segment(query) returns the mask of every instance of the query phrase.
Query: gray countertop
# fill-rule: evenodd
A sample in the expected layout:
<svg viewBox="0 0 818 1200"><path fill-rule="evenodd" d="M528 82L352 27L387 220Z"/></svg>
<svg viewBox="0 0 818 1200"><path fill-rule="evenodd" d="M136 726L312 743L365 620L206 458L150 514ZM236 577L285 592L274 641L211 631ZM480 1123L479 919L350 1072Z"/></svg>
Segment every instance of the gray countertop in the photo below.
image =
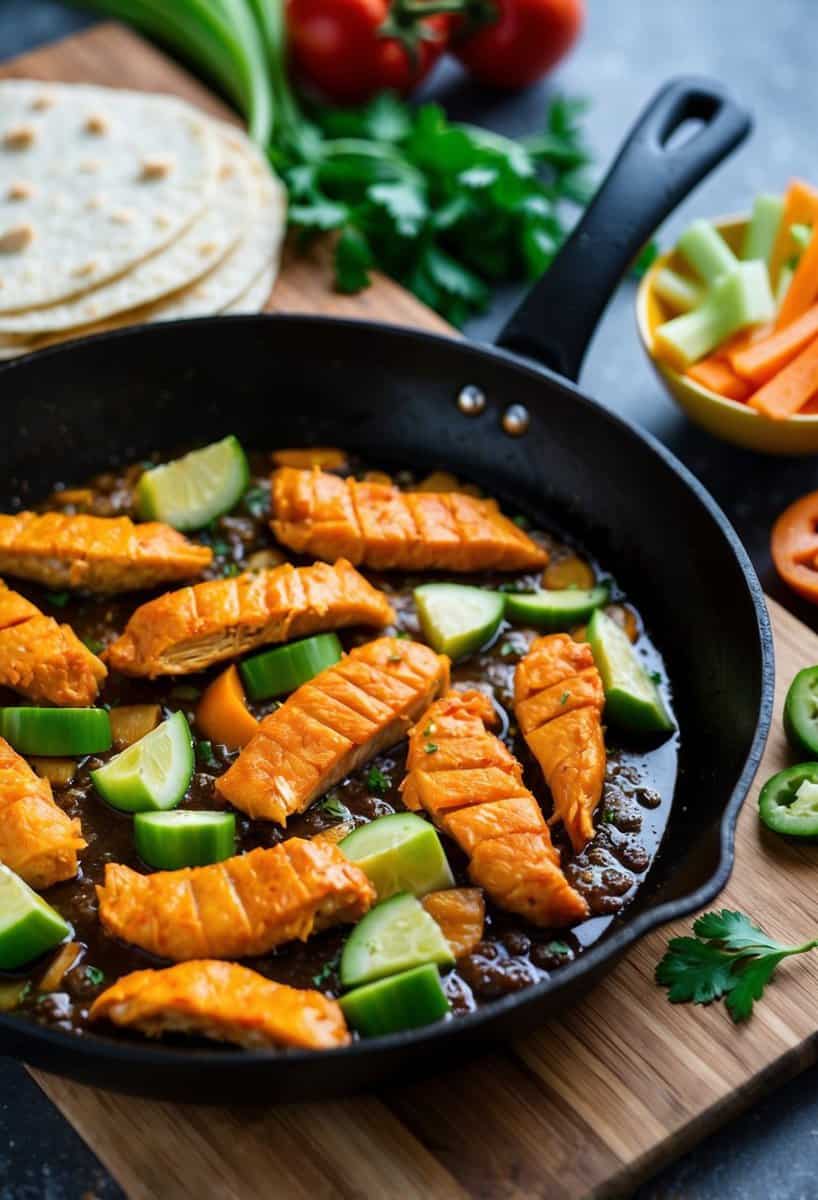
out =
<svg viewBox="0 0 818 1200"><path fill-rule="evenodd" d="M541 122L546 94L553 88L591 97L588 132L600 165L608 162L629 123L652 92L672 74L709 74L725 82L756 115L755 135L675 213L659 236L668 243L691 217L745 209L756 190L781 190L793 174L816 180L818 155L818 89L814 62L818 40L818 0L588 0L589 23L581 46L547 83L516 97L487 93L467 83L456 68L442 65L427 88L455 115L510 133L534 132ZM728 512L753 557L766 588L815 628L817 612L795 602L772 578L767 548L770 523L783 506L802 492L818 487L818 462L814 459L765 459L715 442L688 425L657 385L638 347L633 320L633 282L624 282L603 319L586 362L581 382L593 395L650 428L695 471ZM817 1197L818 1071L809 1070L638 1190L638 1200L812 1200ZM122 1195L117 1186L18 1065L0 1059L0 1200L76 1200L89 1195L106 1200ZM90 18L53 0L0 0L0 60L82 27ZM474 337L488 340L494 335L519 294L510 288L467 331Z"/></svg>

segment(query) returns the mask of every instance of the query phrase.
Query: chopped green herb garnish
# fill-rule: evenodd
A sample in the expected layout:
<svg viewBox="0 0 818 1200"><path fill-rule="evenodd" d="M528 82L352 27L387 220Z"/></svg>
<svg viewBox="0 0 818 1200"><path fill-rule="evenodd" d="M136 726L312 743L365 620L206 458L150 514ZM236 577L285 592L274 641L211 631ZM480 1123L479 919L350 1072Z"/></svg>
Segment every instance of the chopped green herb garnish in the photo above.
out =
<svg viewBox="0 0 818 1200"><path fill-rule="evenodd" d="M560 700L560 706L565 705L571 695L570 691L566 691L561 694Z"/></svg>
<svg viewBox="0 0 818 1200"><path fill-rule="evenodd" d="M218 762L213 751L212 741L208 740L199 740L196 744L196 748L197 756L201 762L208 766L217 766Z"/></svg>
<svg viewBox="0 0 818 1200"><path fill-rule="evenodd" d="M241 572L241 567L236 562L230 562L225 565L222 571L222 577L228 578L238 576Z"/></svg>
<svg viewBox="0 0 818 1200"><path fill-rule="evenodd" d="M101 985L105 979L105 975L103 971L96 967L92 966L87 966L85 969L85 973L86 977L91 984L95 986Z"/></svg>
<svg viewBox="0 0 818 1200"><path fill-rule="evenodd" d="M411 640L411 634L405 630L398 630L394 635L396 639Z"/></svg>
<svg viewBox="0 0 818 1200"><path fill-rule="evenodd" d="M46 601L52 606L60 608L64 607L69 603L71 596L69 591L61 591L59 592L48 592L45 596Z"/></svg>
<svg viewBox="0 0 818 1200"><path fill-rule="evenodd" d="M507 656L519 653L513 643L507 642L500 647L500 652L502 656Z"/></svg>
<svg viewBox="0 0 818 1200"><path fill-rule="evenodd" d="M662 683L662 677L661 673L657 671L650 672L650 678L654 683L658 685Z"/></svg>
<svg viewBox="0 0 818 1200"><path fill-rule="evenodd" d="M104 648L104 643L97 639L92 638L83 638L83 643L91 653L97 655L101 653Z"/></svg>
<svg viewBox="0 0 818 1200"><path fill-rule="evenodd" d="M708 1004L723 997L730 1015L735 1023L745 1020L752 1014L754 1002L759 1000L779 964L784 958L804 953L818 946L818 938L796 946L785 946L769 936L742 913L726 909L701 915L693 924L694 937L671 938L666 952L655 971L656 982L667 988L669 1001Z"/></svg>
<svg viewBox="0 0 818 1200"><path fill-rule="evenodd" d="M514 524L522 530L527 530L531 528L531 522L524 514L517 514L512 519Z"/></svg>
<svg viewBox="0 0 818 1200"><path fill-rule="evenodd" d="M651 240L644 246L631 265L630 273L633 278L640 280L653 264L658 256L659 252L658 244L655 240Z"/></svg>
<svg viewBox="0 0 818 1200"><path fill-rule="evenodd" d="M423 732L424 732L424 736L428 736L433 735L436 731L436 726L435 722L429 722L429 723Z"/></svg>
<svg viewBox="0 0 818 1200"><path fill-rule="evenodd" d="M555 940L547 944L546 949L549 953L560 956L567 956L572 954L571 947L563 941Z"/></svg>
<svg viewBox="0 0 818 1200"><path fill-rule="evenodd" d="M369 770L367 774L367 785L371 790L381 794L386 793L391 785L391 779L382 771L378 767L373 765Z"/></svg>
<svg viewBox="0 0 818 1200"><path fill-rule="evenodd" d="M216 538L211 541L211 547L215 556L220 557L226 556L230 551L230 546L224 539Z"/></svg>
<svg viewBox="0 0 818 1200"><path fill-rule="evenodd" d="M351 816L351 812L335 793L330 793L317 805L318 809L323 812L340 820L346 819Z"/></svg>
<svg viewBox="0 0 818 1200"><path fill-rule="evenodd" d="M430 742L425 745L424 749L427 754L431 754L437 752L439 748L437 744Z"/></svg>
<svg viewBox="0 0 818 1200"><path fill-rule="evenodd" d="M605 808L603 816L603 821L606 823L613 823L616 815L615 810L609 808Z"/></svg>
<svg viewBox="0 0 818 1200"><path fill-rule="evenodd" d="M338 967L340 960L340 952L326 962L312 978L312 982L315 987L320 989L326 984Z"/></svg>
<svg viewBox="0 0 818 1200"><path fill-rule="evenodd" d="M394 663L398 662L402 662L404 660L400 654L389 654L387 661Z"/></svg>
<svg viewBox="0 0 818 1200"><path fill-rule="evenodd" d="M251 516L258 519L265 515L270 509L271 500L269 487L262 487L258 486L248 490L245 494L243 501L245 507Z"/></svg>

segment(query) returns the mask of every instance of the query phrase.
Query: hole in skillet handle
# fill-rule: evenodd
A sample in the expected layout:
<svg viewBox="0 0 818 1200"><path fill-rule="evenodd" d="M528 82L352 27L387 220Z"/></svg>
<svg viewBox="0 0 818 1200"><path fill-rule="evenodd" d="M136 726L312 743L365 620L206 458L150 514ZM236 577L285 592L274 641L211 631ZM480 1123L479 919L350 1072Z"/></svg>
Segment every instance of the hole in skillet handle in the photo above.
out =
<svg viewBox="0 0 818 1200"><path fill-rule="evenodd" d="M752 128L751 115L736 103L719 83L704 78L684 77L671 81L653 97L634 125L585 214L546 273L520 305L498 338L498 345L534 359L571 380L576 380L586 351L598 321L625 271L659 224L715 166L743 141Z"/></svg>

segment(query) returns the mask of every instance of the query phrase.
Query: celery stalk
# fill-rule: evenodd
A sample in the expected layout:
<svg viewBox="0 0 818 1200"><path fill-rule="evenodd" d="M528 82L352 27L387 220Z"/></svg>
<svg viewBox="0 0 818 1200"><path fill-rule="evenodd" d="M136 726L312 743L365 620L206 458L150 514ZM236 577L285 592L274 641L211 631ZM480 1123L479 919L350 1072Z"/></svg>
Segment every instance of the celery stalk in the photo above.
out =
<svg viewBox="0 0 818 1200"><path fill-rule="evenodd" d="M791 240L799 252L803 251L810 242L812 235L812 229L810 225L803 223L794 223L790 225L789 231Z"/></svg>
<svg viewBox="0 0 818 1200"><path fill-rule="evenodd" d="M789 287L795 272L795 267L789 264L783 264L780 270L778 283L775 294L776 312L780 309Z"/></svg>
<svg viewBox="0 0 818 1200"><path fill-rule="evenodd" d="M678 240L677 249L708 284L712 284L720 276L735 269L737 265L737 259L727 244L711 224L701 218L688 227Z"/></svg>
<svg viewBox="0 0 818 1200"><path fill-rule="evenodd" d="M758 260L738 264L734 270L719 277L705 300L697 309L672 319L659 327L656 333L657 348L661 357L680 369L684 369L713 350L728 337L744 327L771 319L775 311L766 265Z"/></svg>
<svg viewBox="0 0 818 1200"><path fill-rule="evenodd" d="M760 194L755 200L751 219L746 228L741 254L743 260L761 260L768 264L780 224L783 211L783 197L770 194Z"/></svg>
<svg viewBox="0 0 818 1200"><path fill-rule="evenodd" d="M703 302L705 295L704 290L694 282L668 267L663 267L657 271L653 278L653 292L663 300L678 313L687 312L697 307Z"/></svg>

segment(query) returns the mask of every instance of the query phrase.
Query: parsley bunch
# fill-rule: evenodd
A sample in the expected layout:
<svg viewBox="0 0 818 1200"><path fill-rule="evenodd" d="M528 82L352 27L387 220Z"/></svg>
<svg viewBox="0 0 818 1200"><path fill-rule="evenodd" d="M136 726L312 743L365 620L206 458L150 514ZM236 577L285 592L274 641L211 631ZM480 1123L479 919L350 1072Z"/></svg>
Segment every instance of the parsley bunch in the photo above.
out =
<svg viewBox="0 0 818 1200"><path fill-rule="evenodd" d="M691 1001L698 1004L708 1004L723 997L731 1017L737 1023L747 1019L752 1014L754 1002L760 999L780 962L785 958L806 952L818 946L818 939L796 946L785 946L769 936L742 913L726 910L701 915L693 925L694 937L673 938L655 973L657 983L669 989L668 998L674 1003Z"/></svg>
<svg viewBox="0 0 818 1200"><path fill-rule="evenodd" d="M456 326L487 305L493 283L539 276L548 266L566 235L569 211L585 204L592 193L584 169L589 161L579 124L585 103L557 97L549 107L544 133L518 142L469 125L449 121L440 107L430 102L414 109L391 94L382 94L359 110L314 107L283 128L270 151L271 161L284 178L290 197L290 221L303 243L330 231L338 231L334 254L335 286L342 292L357 292L368 285L370 271L376 268L393 277Z"/></svg>

